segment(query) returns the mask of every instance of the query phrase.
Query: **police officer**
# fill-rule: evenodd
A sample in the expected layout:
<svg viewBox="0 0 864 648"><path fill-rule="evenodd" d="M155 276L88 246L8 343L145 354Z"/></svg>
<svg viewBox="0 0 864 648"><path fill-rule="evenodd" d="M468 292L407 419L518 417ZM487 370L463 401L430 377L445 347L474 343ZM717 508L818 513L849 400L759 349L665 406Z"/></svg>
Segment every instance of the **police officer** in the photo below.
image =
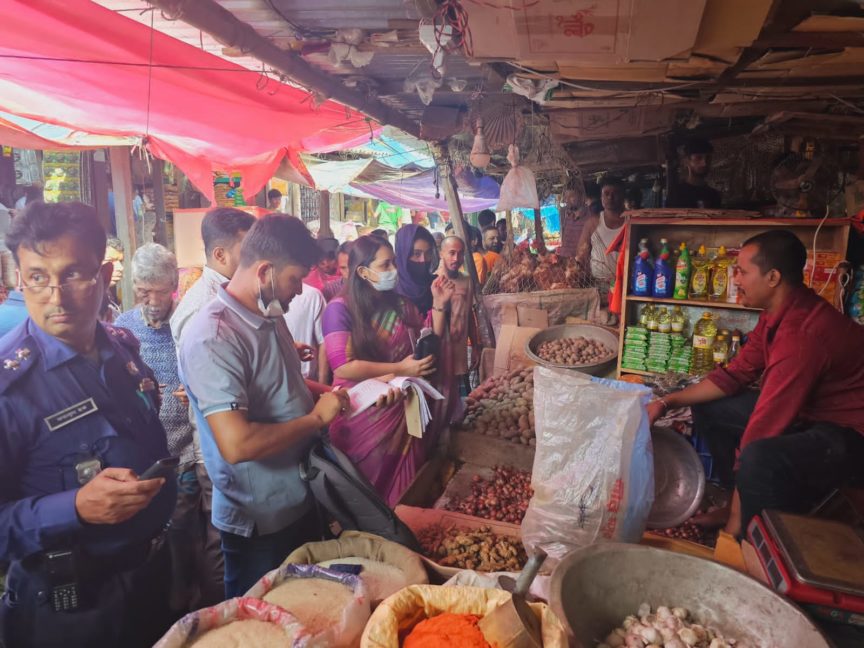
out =
<svg viewBox="0 0 864 648"><path fill-rule="evenodd" d="M152 372L139 357L137 340L128 331L98 322L97 315L112 273L112 263L103 263L107 237L92 208L80 203L32 204L13 223L6 239L19 269L19 282L30 317L0 340L0 559L10 563L0 614L0 646L150 646L170 625L167 608L168 554L159 541L176 499L176 482L171 477L139 480L137 476L168 453L165 431L159 422L159 392Z"/></svg>

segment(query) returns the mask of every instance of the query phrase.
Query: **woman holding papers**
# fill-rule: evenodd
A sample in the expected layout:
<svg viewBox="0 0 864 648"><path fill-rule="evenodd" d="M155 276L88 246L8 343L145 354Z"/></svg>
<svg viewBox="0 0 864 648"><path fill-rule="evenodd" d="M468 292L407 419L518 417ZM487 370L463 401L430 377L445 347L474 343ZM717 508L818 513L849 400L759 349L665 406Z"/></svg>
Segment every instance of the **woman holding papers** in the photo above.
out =
<svg viewBox="0 0 864 648"><path fill-rule="evenodd" d="M432 355L419 359L413 357L413 344L425 323L414 303L395 292L397 276L393 249L386 240L364 235L353 243L349 259L349 277L345 293L329 303L324 312L323 327L327 356L334 373L334 387L352 388L366 379L381 378L386 381L395 377L430 377L436 373L436 358ZM354 415L350 412L337 418L330 425L331 442L349 456L390 506L394 505L425 461L428 450L434 448L443 421L433 420L426 429L422 439L409 435L404 402L399 402L388 407L368 409ZM454 291L453 282L442 276L432 283L432 308L425 324L441 337L446 323L446 310ZM439 383L446 378L439 375L434 382Z"/></svg>

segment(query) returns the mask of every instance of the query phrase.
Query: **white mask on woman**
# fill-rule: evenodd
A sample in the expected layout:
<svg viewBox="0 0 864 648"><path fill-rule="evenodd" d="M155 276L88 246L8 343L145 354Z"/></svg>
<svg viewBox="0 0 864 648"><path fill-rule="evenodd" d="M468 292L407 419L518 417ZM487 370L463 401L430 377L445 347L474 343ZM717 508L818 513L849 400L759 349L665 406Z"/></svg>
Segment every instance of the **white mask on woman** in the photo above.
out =
<svg viewBox="0 0 864 648"><path fill-rule="evenodd" d="M396 286L398 275L397 270L395 269L388 271L375 271L370 268L366 268L378 275L378 280L376 281L367 280L377 291L382 292L393 290Z"/></svg>

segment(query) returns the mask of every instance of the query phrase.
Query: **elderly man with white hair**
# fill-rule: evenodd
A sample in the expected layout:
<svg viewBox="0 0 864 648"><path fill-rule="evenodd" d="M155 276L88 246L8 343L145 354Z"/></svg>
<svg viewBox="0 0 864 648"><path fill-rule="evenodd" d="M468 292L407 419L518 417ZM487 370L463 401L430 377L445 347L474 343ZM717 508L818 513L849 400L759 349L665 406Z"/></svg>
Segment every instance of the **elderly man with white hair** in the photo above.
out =
<svg viewBox="0 0 864 648"><path fill-rule="evenodd" d="M168 447L171 454L180 458L178 473L178 499L168 536L173 562L172 607L179 611L186 611L207 597L198 584L194 575L200 543L200 512L197 507L186 502L186 482L197 484L192 426L188 416L188 404L184 394L177 393L181 386L178 374L177 354L169 322L175 306L174 296L178 283L178 269L175 255L162 245L151 243L138 248L132 260L132 281L137 307L118 316L114 325L129 329L140 342L140 354L145 363L153 370L159 383L162 396L160 419L167 433Z"/></svg>

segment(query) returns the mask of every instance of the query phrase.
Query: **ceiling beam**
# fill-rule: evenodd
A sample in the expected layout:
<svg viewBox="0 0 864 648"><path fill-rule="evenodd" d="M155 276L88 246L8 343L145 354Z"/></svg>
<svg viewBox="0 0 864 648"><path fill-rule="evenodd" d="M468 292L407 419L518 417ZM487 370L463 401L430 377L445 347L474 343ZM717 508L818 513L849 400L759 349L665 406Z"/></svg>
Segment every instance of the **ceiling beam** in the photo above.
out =
<svg viewBox="0 0 864 648"><path fill-rule="evenodd" d="M400 112L386 105L376 98L348 88L339 81L315 68L295 53L281 49L213 0L146 0L150 4L159 8L169 17L180 20L209 34L224 46L236 48L281 72L298 84L365 114L383 124L389 124L419 138L420 134L419 124Z"/></svg>
<svg viewBox="0 0 864 648"><path fill-rule="evenodd" d="M767 35L757 40L753 45L765 48L813 48L842 49L848 47L864 47L864 33L860 32L789 32Z"/></svg>

